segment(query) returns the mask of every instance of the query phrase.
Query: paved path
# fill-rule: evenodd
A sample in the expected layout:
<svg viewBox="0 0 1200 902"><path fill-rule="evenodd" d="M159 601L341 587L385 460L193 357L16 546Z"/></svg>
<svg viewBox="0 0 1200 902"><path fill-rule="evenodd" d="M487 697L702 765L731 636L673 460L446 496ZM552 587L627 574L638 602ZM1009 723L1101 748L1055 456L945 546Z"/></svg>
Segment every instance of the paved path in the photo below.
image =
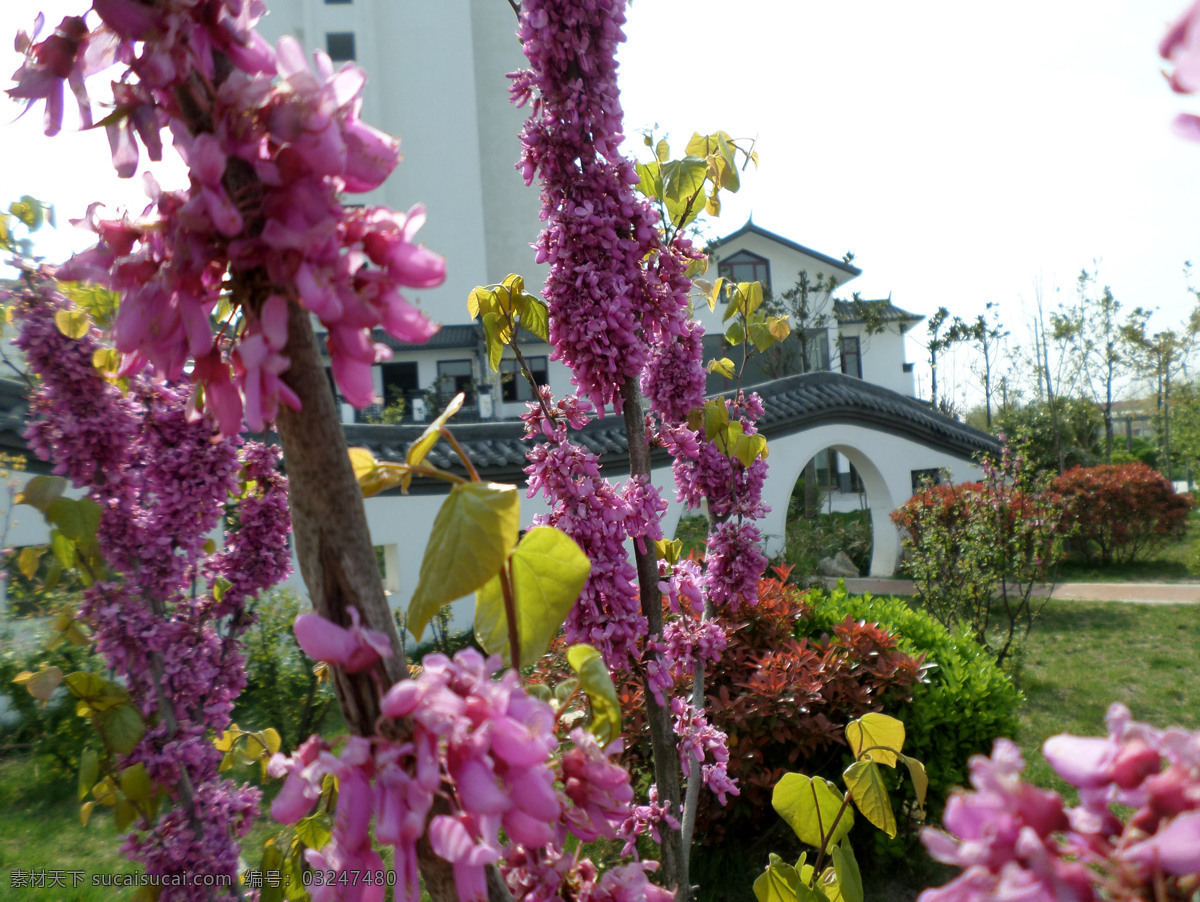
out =
<svg viewBox="0 0 1200 902"><path fill-rule="evenodd" d="M1049 594L1046 585L1035 590L1035 597L1050 597L1056 600L1098 601L1118 601L1148 604L1200 604L1200 582L1188 583L1124 583L1071 582L1057 584ZM854 593L868 593L880 595L914 595L912 580L894 579L858 578L845 580L847 589ZM837 579L827 578L825 583L831 587L836 585Z"/></svg>

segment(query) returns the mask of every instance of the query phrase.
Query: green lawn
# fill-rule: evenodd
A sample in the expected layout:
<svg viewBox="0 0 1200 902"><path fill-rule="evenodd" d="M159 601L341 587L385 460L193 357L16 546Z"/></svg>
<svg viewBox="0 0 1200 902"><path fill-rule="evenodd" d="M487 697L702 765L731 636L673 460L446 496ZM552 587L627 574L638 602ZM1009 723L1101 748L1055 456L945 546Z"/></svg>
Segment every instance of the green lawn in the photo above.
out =
<svg viewBox="0 0 1200 902"><path fill-rule="evenodd" d="M1025 644L1019 662L1018 680L1028 699L1022 714L1020 743L1030 766L1029 778L1043 786L1063 787L1048 766L1041 761L1040 748L1045 739L1060 732L1101 735L1105 732L1104 717L1109 705L1118 701L1130 707L1134 717L1162 727L1177 725L1192 729L1200 728L1200 681L1196 680L1195 662L1200 659L1200 606L1180 605L1171 606L1051 601Z"/></svg>

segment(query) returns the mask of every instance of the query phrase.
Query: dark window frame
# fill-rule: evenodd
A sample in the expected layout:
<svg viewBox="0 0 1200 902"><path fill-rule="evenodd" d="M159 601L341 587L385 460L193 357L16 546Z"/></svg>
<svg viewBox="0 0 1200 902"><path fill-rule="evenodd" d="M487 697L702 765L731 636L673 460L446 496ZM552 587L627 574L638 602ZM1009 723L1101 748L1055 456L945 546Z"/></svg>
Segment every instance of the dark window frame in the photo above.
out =
<svg viewBox="0 0 1200 902"><path fill-rule="evenodd" d="M839 345L840 367L843 374L855 376L860 379L862 378L862 364L861 343L858 336L839 336ZM848 358L854 358L854 372L849 371ZM853 350L849 350L852 342Z"/></svg>
<svg viewBox="0 0 1200 902"><path fill-rule="evenodd" d="M726 258L720 261L718 265L718 275L736 282L745 282L760 281L765 291L769 291L771 283L770 274L770 260L747 250L740 250ZM744 271L744 267L751 267L749 272Z"/></svg>
<svg viewBox="0 0 1200 902"><path fill-rule="evenodd" d="M326 32L325 37L326 51L333 63L341 63L355 61L357 57L356 37L353 31L345 32ZM343 46L335 52L335 45L348 40L348 46ZM349 54L344 53L348 48Z"/></svg>
<svg viewBox="0 0 1200 902"><path fill-rule="evenodd" d="M475 402L475 374L473 361L469 358L457 358L437 361L437 377L436 390L439 395L444 395L447 402L461 391L464 395L464 406L472 406ZM444 367L453 364L465 364L468 370L467 374L457 373L444 373ZM467 380L467 386L460 383L463 379ZM453 380L446 387L446 379Z"/></svg>
<svg viewBox="0 0 1200 902"><path fill-rule="evenodd" d="M515 358L505 358L500 363L501 401L511 403L534 400L530 387ZM527 356L525 359L536 382L541 386L549 384L548 356Z"/></svg>

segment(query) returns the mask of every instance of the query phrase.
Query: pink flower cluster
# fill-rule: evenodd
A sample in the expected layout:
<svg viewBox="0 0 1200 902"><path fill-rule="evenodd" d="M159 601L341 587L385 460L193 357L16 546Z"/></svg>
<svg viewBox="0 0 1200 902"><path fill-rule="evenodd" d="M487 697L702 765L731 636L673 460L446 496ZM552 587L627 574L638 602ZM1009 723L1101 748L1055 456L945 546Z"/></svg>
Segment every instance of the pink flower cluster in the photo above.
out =
<svg viewBox="0 0 1200 902"><path fill-rule="evenodd" d="M155 877L191 873L237 875L238 839L248 830L260 795L254 787L238 786L218 773L222 756L211 739L229 725L233 703L246 678L237 639L253 619L245 606L258 593L284 577L289 568L286 481L277 471L278 451L255 444L219 438L208 423L188 415L188 387L133 376L130 394L124 395L92 366L92 355L100 346L94 329L71 339L58 330L55 316L71 309L49 280L38 273L27 273L23 286L7 293L22 331L18 342L40 384L32 402L27 434L34 450L89 493L101 510L97 537L108 571L95 572L80 611L110 669L119 676L148 727L140 742L119 765L143 764L154 783L166 788L175 801L155 819L138 821L123 845ZM237 525L226 532L224 549L209 555L203 545L227 514ZM207 888L169 887L163 891L163 900L210 898ZM193 794L189 805L180 787L186 782Z"/></svg>
<svg viewBox="0 0 1200 902"><path fill-rule="evenodd" d="M238 432L243 422L258 432L276 416L280 402L296 409L300 402L284 381L289 310L293 303L316 315L327 329L333 373L346 399L359 407L374 400L370 367L389 352L370 338L376 326L405 341L423 342L437 329L402 295L402 288L430 288L444 280L444 261L413 241L425 217L420 206L403 215L381 208L347 211L338 196L377 188L398 163L398 141L359 120L364 74L351 64L335 72L326 54L318 52L311 67L295 39L284 38L274 50L252 29L265 7L257 0L169 0L150 6L131 0L104 0L93 5L100 24L69 17L46 39L23 38L26 57L11 96L47 103L48 132L59 129L63 81L70 82L87 123L91 122L86 77L118 62L126 72L114 85L113 110L106 120L115 168L125 178L137 171L139 142L154 160L161 157L161 129L167 125L191 175L188 191L166 193L153 184L146 219L104 220L91 209L84 223L97 234L98 244L58 269L60 278L97 282L124 294L112 335L130 374L149 363L167 380L188 376L196 387L195 403L212 416L225 436ZM216 305L231 289L231 280L271 287L265 305L232 311L214 332Z"/></svg>
<svg viewBox="0 0 1200 902"><path fill-rule="evenodd" d="M722 805L726 804L727 795L741 795L736 783L726 772L729 756L726 734L711 724L703 712L678 696L670 700L684 777L691 778L699 764L704 786L714 793Z"/></svg>
<svg viewBox="0 0 1200 902"><path fill-rule="evenodd" d="M374 817L376 842L394 846L399 898L418 900L416 843L427 832L434 853L452 864L460 900L487 900L485 866L509 858L509 880L530 890L535 882L547 892L546 880L562 882L568 871L539 865L542 861L557 861L569 831L586 842L600 837L614 838L627 813L632 793L627 772L611 760L620 750L619 742L602 751L591 736L579 730L571 734L575 746L562 757L559 773L550 763L558 742L554 734L555 715L549 705L523 693L518 675L510 670L495 680L501 662L468 648L451 659L435 654L425 658L420 675L392 686L382 700L383 718L405 721L400 740L386 727L374 738L350 737L336 757L320 738L309 739L292 757L273 756L269 773L287 780L272 805L272 815L285 824L294 823L310 811L321 794L323 778L332 774L338 779L338 800L331 840L323 849L306 852L312 867L337 871L377 869L382 866L371 845L369 827ZM368 902L383 898L384 887L363 887L348 897L337 886L313 890L314 902L337 898ZM449 801L446 811L429 818L438 795ZM345 659L330 658L345 667L358 651L348 649ZM511 847L501 842L502 829Z"/></svg>
<svg viewBox="0 0 1200 902"><path fill-rule="evenodd" d="M1173 91L1183 94L1192 94L1200 90L1200 2L1194 2L1170 28L1161 41L1158 49L1161 57L1174 65L1174 71L1166 76ZM1174 125L1179 134L1192 140L1200 140L1200 118L1194 114L1181 113L1176 118Z"/></svg>
<svg viewBox="0 0 1200 902"><path fill-rule="evenodd" d="M601 476L598 458L589 451L564 439L555 444L541 443L528 450L528 496L544 493L554 506L549 515L536 517L537 524L553 525L575 540L591 561L592 568L580 598L566 621L567 641L589 643L600 650L609 668L627 668L639 655L636 643L646 635L647 627L638 596L637 575L624 544L631 534L656 538L657 519L651 522L638 518L647 508L656 509L659 502L651 487L636 481L631 487L636 506ZM530 413L536 423L542 423L541 411L536 408Z"/></svg>
<svg viewBox="0 0 1200 902"><path fill-rule="evenodd" d="M922 893L922 902L954 902L985 899L1070 900L1181 898L1193 891L1200 876L1200 734L1179 729L1160 730L1132 721L1127 708L1115 703L1109 711L1107 738L1056 736L1046 741L1043 754L1061 778L1079 790L1080 805L1068 808L1056 793L1033 788L1020 779L1024 763L1016 745L999 739L990 758L976 757L970 762L973 791L953 796L942 819L948 833L927 829L921 837L934 858L965 869L950 885ZM1123 821L1117 812L1131 812Z"/></svg>

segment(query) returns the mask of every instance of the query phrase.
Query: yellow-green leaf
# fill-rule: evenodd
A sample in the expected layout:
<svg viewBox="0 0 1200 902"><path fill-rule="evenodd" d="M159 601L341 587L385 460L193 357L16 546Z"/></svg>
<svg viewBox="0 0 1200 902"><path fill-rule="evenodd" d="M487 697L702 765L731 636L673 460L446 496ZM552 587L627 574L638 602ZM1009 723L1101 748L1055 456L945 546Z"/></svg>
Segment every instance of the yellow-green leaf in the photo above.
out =
<svg viewBox="0 0 1200 902"><path fill-rule="evenodd" d="M736 373L735 363L730 359L724 357L710 361L707 367L708 372L714 372L725 378L730 379L734 378Z"/></svg>
<svg viewBox="0 0 1200 902"><path fill-rule="evenodd" d="M729 423L728 409L723 399L717 398L705 402L703 417L705 436L707 440L712 441L723 432Z"/></svg>
<svg viewBox="0 0 1200 902"><path fill-rule="evenodd" d="M96 782L99 776L99 759L95 749L87 748L81 756L77 785L78 798L81 802L88 794L91 788Z"/></svg>
<svg viewBox="0 0 1200 902"><path fill-rule="evenodd" d="M17 675L13 682L24 686L31 696L44 703L50 700L63 680L63 672L56 665L42 668L36 673L25 671Z"/></svg>
<svg viewBox="0 0 1200 902"><path fill-rule="evenodd" d="M577 600L590 572L590 561L576 543L562 531L552 527L537 527L526 533L508 559L508 568L517 620L519 666L527 666L541 658ZM512 664L506 612L500 575L496 575L476 593L475 636L487 654L501 654L506 663Z"/></svg>
<svg viewBox="0 0 1200 902"><path fill-rule="evenodd" d="M74 567L76 559L76 547L74 542L57 529L52 532L52 549L56 557L63 567L69 569Z"/></svg>
<svg viewBox="0 0 1200 902"><path fill-rule="evenodd" d="M86 827L89 821L91 814L95 807L96 803L95 801L88 801L81 804L80 815L81 825Z"/></svg>
<svg viewBox="0 0 1200 902"><path fill-rule="evenodd" d="M26 504L45 512L51 503L62 495L67 486L67 480L60 476L37 476L30 480L16 496L14 500L16 504Z"/></svg>
<svg viewBox="0 0 1200 902"><path fill-rule="evenodd" d="M738 440L743 436L744 428L740 421L729 422L716 436L714 442L719 451L732 458L736 449Z"/></svg>
<svg viewBox="0 0 1200 902"><path fill-rule="evenodd" d="M848 839L844 840L832 849L832 855L839 893L844 902L863 902L864 894L861 874L852 848Z"/></svg>
<svg viewBox="0 0 1200 902"><path fill-rule="evenodd" d="M498 573L510 550L516 542L519 529L519 497L515 486L490 483L466 483L454 485L436 517L421 566L418 584L408 608L408 628L418 640L427 624L442 606L479 589Z"/></svg>
<svg viewBox="0 0 1200 902"><path fill-rule="evenodd" d="M498 371L505 347L512 342L512 332L506 315L495 312L488 312L483 315L483 322L489 366L494 371Z"/></svg>
<svg viewBox="0 0 1200 902"><path fill-rule="evenodd" d="M579 678L581 687L588 696L592 711L592 719L588 729L596 736L601 746L606 746L621 735L621 713L619 700L608 669L599 651L587 644L577 644L567 649L567 661Z"/></svg>
<svg viewBox="0 0 1200 902"><path fill-rule="evenodd" d="M669 540L655 540L654 545L656 559L665 561L668 565L672 566L677 563L682 553L683 545L682 541L677 539Z"/></svg>
<svg viewBox="0 0 1200 902"><path fill-rule="evenodd" d="M896 837L896 823L889 796L877 763L871 760L860 760L851 765L843 772L843 779L851 798L864 817L890 837Z"/></svg>
<svg viewBox="0 0 1200 902"><path fill-rule="evenodd" d="M778 341L783 341L791 334L791 326L787 315L770 318L767 323L771 335Z"/></svg>
<svg viewBox="0 0 1200 902"><path fill-rule="evenodd" d="M907 766L914 788L918 808L923 809L929 783L926 771L922 762L917 759L902 754L897 757Z"/></svg>
<svg viewBox="0 0 1200 902"><path fill-rule="evenodd" d="M905 740L905 728L903 723L897 719L880 713L869 713L846 725L845 738L855 759L866 759L894 767Z"/></svg>
<svg viewBox="0 0 1200 902"><path fill-rule="evenodd" d="M72 339L78 339L87 334L91 326L90 318L84 311L76 309L63 309L56 312L55 317L55 324L61 334Z"/></svg>
<svg viewBox="0 0 1200 902"><path fill-rule="evenodd" d="M766 457L767 443L765 437L760 434L748 435L739 435L734 444L732 456L741 462L743 466L748 468L761 456Z"/></svg>
<svg viewBox="0 0 1200 902"><path fill-rule="evenodd" d="M446 408L423 432L410 448L406 456L406 463L411 466L421 464L429 452L433 448L441 434L441 430L449 419L461 409L465 400L465 394L459 393L454 397Z"/></svg>
<svg viewBox="0 0 1200 902"><path fill-rule="evenodd" d="M735 347L741 344L746 339L746 331L741 321L737 320L729 324L724 333L724 338L727 343Z"/></svg>
<svg viewBox="0 0 1200 902"><path fill-rule="evenodd" d="M132 704L123 704L103 711L96 715L96 725L107 747L120 756L130 754L138 744L145 732L145 725L140 713Z"/></svg>
<svg viewBox="0 0 1200 902"><path fill-rule="evenodd" d="M102 510L97 503L89 499L81 499L77 500L60 496L49 503L44 512L46 519L57 527L67 538L77 541L89 536L95 536L100 524Z"/></svg>
<svg viewBox="0 0 1200 902"><path fill-rule="evenodd" d="M467 304L469 316L473 319L481 314L495 309L494 290L483 286L478 286L470 292Z"/></svg>
<svg viewBox="0 0 1200 902"><path fill-rule="evenodd" d="M124 796L120 796L116 801L113 814L114 820L114 824L117 830L123 832L137 819L138 813L132 802Z"/></svg>
<svg viewBox="0 0 1200 902"><path fill-rule="evenodd" d="M525 303L521 312L520 321L520 326L534 336L545 342L549 343L549 325L548 308L544 301L531 295L525 295Z"/></svg>
<svg viewBox="0 0 1200 902"><path fill-rule="evenodd" d="M752 886L757 902L796 902L800 876L796 869L782 860L777 854L771 852L768 867Z"/></svg>
<svg viewBox="0 0 1200 902"><path fill-rule="evenodd" d="M126 705L130 697L128 691L119 685L96 674L83 671L78 671L64 676L64 683L72 694L78 698L85 714L104 712L117 706Z"/></svg>
<svg viewBox="0 0 1200 902"><path fill-rule="evenodd" d="M842 811L844 798L834 785L826 779L788 772L775 785L772 796L772 805L777 812L790 826L802 842L820 849L827 849L841 840L852 827L854 818L850 807Z"/></svg>
<svg viewBox="0 0 1200 902"><path fill-rule="evenodd" d="M28 580L32 580L37 571L41 557L46 549L46 546L25 546L18 555L18 567L20 571Z"/></svg>
<svg viewBox="0 0 1200 902"><path fill-rule="evenodd" d="M119 780L119 784L122 791L129 799L138 804L146 803L153 793L153 784L143 763L139 762L124 769L121 773Z"/></svg>

